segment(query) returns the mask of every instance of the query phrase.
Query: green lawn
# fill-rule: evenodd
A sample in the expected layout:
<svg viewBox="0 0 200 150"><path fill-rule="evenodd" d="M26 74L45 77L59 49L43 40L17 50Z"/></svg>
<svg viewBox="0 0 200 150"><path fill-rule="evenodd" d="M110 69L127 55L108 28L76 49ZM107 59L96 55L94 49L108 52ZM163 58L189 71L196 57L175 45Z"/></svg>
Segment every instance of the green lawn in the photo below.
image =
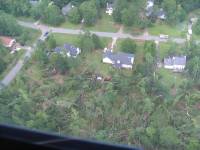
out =
<svg viewBox="0 0 200 150"><path fill-rule="evenodd" d="M62 45L66 43L68 43L76 45L78 44L78 36L76 35L62 34L57 33L53 33L54 38L56 39L57 45Z"/></svg>
<svg viewBox="0 0 200 150"><path fill-rule="evenodd" d="M174 73L171 71L163 68L159 68L161 69L158 69L158 73L161 75L162 75L163 78L161 79L164 84L169 88L171 88L174 84L177 89L181 84L183 82L184 78L182 74L183 73Z"/></svg>
<svg viewBox="0 0 200 150"><path fill-rule="evenodd" d="M143 49L144 45L144 42L134 41L132 42L136 42L137 46L135 56L135 63L138 64L143 62L144 50L143 52L144 48ZM122 42L123 41L125 40L123 39L118 39L116 45L116 47L114 49L115 52L119 52L123 50L121 48L120 50L120 46Z"/></svg>
<svg viewBox="0 0 200 150"><path fill-rule="evenodd" d="M53 33L54 38L56 39L57 45L64 45L62 44L68 43L73 44L78 46L78 35L61 34L59 33ZM101 38L102 41L104 46L106 47L111 41L113 39L109 38Z"/></svg>
<svg viewBox="0 0 200 150"><path fill-rule="evenodd" d="M58 27L66 28L75 29L80 29L81 27L81 25L79 24L73 24L71 23L67 20Z"/></svg>
<svg viewBox="0 0 200 150"><path fill-rule="evenodd" d="M22 21L31 22L35 22L36 20L34 18L30 17L20 16L21 17L17 17L16 19Z"/></svg>
<svg viewBox="0 0 200 150"><path fill-rule="evenodd" d="M84 26L84 30L85 29L92 31L96 31L107 32L117 32L119 29L120 28L119 25L116 25L113 20L112 16L107 15L106 13L102 12L102 18L97 21L97 22L94 26L88 27Z"/></svg>
<svg viewBox="0 0 200 150"><path fill-rule="evenodd" d="M148 28L149 33L153 35L157 35L164 34L171 36L180 37L184 37L186 34L187 29L186 22L182 23L176 26L170 26L166 24L162 23L157 23L153 24L153 26Z"/></svg>
<svg viewBox="0 0 200 150"><path fill-rule="evenodd" d="M139 28L139 27L132 26L128 27L129 26L124 26L124 33L127 33L135 35L142 35L144 32L144 30Z"/></svg>
<svg viewBox="0 0 200 150"><path fill-rule="evenodd" d="M38 30L28 28L24 28L28 31L29 35L29 40L27 41L27 45L31 45L36 42L36 41L39 37L41 34L42 33Z"/></svg>
<svg viewBox="0 0 200 150"><path fill-rule="evenodd" d="M179 45L175 43L167 42L165 43L160 43L159 45L159 49L158 53L161 59L162 59L167 56L168 56L168 52L171 50L173 50L177 56L178 55L180 54L181 55L185 53L184 49L184 45Z"/></svg>
<svg viewBox="0 0 200 150"><path fill-rule="evenodd" d="M84 68L96 73L101 74L104 76L106 76L110 75L110 71L113 71L114 67L113 69L112 65L108 64L104 64L102 61L102 58L103 50L97 50L99 51L95 51L91 53L88 53L84 60L84 63L83 63L81 68Z"/></svg>
<svg viewBox="0 0 200 150"><path fill-rule="evenodd" d="M83 26L83 28L81 24L74 24L70 23L66 18L66 21L62 24L59 26L63 28L78 29L82 29L80 28L92 31L110 32L117 32L119 28L119 25L116 25L113 20L112 16L107 15L107 14L103 12L105 11L102 11L102 16L97 22L94 26Z"/></svg>

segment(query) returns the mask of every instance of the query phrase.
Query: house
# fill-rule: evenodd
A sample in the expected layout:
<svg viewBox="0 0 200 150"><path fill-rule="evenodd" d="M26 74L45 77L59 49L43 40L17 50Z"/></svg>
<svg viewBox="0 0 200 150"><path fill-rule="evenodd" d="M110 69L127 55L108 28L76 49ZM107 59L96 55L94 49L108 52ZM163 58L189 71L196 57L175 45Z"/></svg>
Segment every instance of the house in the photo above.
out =
<svg viewBox="0 0 200 150"><path fill-rule="evenodd" d="M74 57L74 58L78 56L81 52L82 51L78 48L70 44L64 44L64 49L66 50L68 58L69 57Z"/></svg>
<svg viewBox="0 0 200 150"><path fill-rule="evenodd" d="M147 17L151 16L151 15L153 12L154 0L148 0L147 3L145 10L146 8L146 15Z"/></svg>
<svg viewBox="0 0 200 150"><path fill-rule="evenodd" d="M119 69L123 68L132 69L132 68L134 61L134 55L132 54L120 52L116 53L114 53L110 50L108 50L104 52L103 55L103 63L112 64L113 66L114 67Z"/></svg>
<svg viewBox="0 0 200 150"><path fill-rule="evenodd" d="M160 8L160 9L157 13L157 18L163 20L167 19L166 18L166 14L164 10L162 9L164 8Z"/></svg>
<svg viewBox="0 0 200 150"><path fill-rule="evenodd" d="M4 47L9 48L11 51L11 53L14 53L15 51L19 51L21 48L20 44L16 42L16 40L10 37L4 36L0 36L0 40Z"/></svg>
<svg viewBox="0 0 200 150"><path fill-rule="evenodd" d="M81 52L82 51L78 48L70 44L64 44L64 46L62 47L56 47L54 50L55 53L61 54L68 57L72 57L76 58Z"/></svg>
<svg viewBox="0 0 200 150"><path fill-rule="evenodd" d="M70 3L69 3L63 7L62 10L61 10L63 15L65 16L70 12L73 7L74 9L74 6Z"/></svg>
<svg viewBox="0 0 200 150"><path fill-rule="evenodd" d="M4 47L5 46L7 48L11 48L15 45L16 41L17 40L10 38L12 37L0 36L0 39Z"/></svg>
<svg viewBox="0 0 200 150"><path fill-rule="evenodd" d="M172 57L164 58L164 68L172 70L176 72L180 72L184 70L186 65L186 56L174 56Z"/></svg>
<svg viewBox="0 0 200 150"><path fill-rule="evenodd" d="M106 8L106 13L111 16L113 13L114 8L114 4L112 3L108 3L107 1Z"/></svg>
<svg viewBox="0 0 200 150"><path fill-rule="evenodd" d="M33 6L37 5L39 2L39 0L29 0L29 3Z"/></svg>

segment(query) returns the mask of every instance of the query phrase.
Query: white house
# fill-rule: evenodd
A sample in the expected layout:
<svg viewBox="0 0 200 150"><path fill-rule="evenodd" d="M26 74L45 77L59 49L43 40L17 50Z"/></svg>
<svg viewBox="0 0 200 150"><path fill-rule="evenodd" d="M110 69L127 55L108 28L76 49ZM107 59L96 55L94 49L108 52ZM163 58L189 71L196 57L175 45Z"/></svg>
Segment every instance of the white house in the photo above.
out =
<svg viewBox="0 0 200 150"><path fill-rule="evenodd" d="M111 3L107 3L106 8L106 13L111 16L113 13L114 7L113 9L113 4Z"/></svg>
<svg viewBox="0 0 200 150"><path fill-rule="evenodd" d="M146 16L149 17L152 13L153 12L154 0L147 0L147 4L145 10L146 8Z"/></svg>
<svg viewBox="0 0 200 150"><path fill-rule="evenodd" d="M184 70L186 65L186 56L176 56L172 57L164 58L164 68L172 70L178 72L180 72Z"/></svg>
<svg viewBox="0 0 200 150"><path fill-rule="evenodd" d="M123 68L132 69L134 61L134 56L133 54L123 53L122 52L114 53L110 50L107 50L107 51L103 53L103 63L112 64L113 66L114 67L119 69Z"/></svg>

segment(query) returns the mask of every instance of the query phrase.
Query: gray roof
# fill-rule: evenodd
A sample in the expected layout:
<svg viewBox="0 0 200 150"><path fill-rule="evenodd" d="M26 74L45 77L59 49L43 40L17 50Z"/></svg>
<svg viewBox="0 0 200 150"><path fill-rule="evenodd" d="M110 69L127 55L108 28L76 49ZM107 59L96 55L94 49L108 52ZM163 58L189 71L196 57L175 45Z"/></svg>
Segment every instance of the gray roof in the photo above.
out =
<svg viewBox="0 0 200 150"><path fill-rule="evenodd" d="M63 51L67 53L69 52L70 55L76 57L78 54L78 48L70 44L64 44L64 46L62 47L57 47L53 50L55 51L53 52L60 53Z"/></svg>
<svg viewBox="0 0 200 150"><path fill-rule="evenodd" d="M54 50L54 52L59 53L63 52L62 51L62 47L56 47Z"/></svg>
<svg viewBox="0 0 200 150"><path fill-rule="evenodd" d="M114 3L107 3L107 9L113 8L114 7Z"/></svg>
<svg viewBox="0 0 200 150"><path fill-rule="evenodd" d="M157 13L157 17L162 19L166 18L166 14L165 11L161 8ZM161 17L164 16L164 18Z"/></svg>
<svg viewBox="0 0 200 150"><path fill-rule="evenodd" d="M72 7L71 3L69 3L63 7L62 10L62 14L65 15L66 15L71 11Z"/></svg>
<svg viewBox="0 0 200 150"><path fill-rule="evenodd" d="M176 56L174 57L164 58L164 65L170 66L175 65L181 65L185 66L186 64L186 56Z"/></svg>
<svg viewBox="0 0 200 150"><path fill-rule="evenodd" d="M133 64L132 61L133 57L134 59L134 54L124 53L123 52L113 53L110 51L105 51L107 52L103 53L103 58L108 58L112 60L114 64L113 65L114 67L121 68L123 64L127 65L131 65Z"/></svg>
<svg viewBox="0 0 200 150"><path fill-rule="evenodd" d="M69 52L71 56L77 56L78 52L78 48L70 44L64 44L64 49L68 52Z"/></svg>
<svg viewBox="0 0 200 150"><path fill-rule="evenodd" d="M29 0L29 3L34 6L38 4L39 2L39 0Z"/></svg>

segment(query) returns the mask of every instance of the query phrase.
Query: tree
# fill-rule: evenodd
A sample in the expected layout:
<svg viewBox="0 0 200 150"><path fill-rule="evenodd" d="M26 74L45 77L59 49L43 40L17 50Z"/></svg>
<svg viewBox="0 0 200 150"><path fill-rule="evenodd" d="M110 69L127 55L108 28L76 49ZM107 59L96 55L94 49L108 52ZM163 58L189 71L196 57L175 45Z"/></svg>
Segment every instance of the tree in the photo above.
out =
<svg viewBox="0 0 200 150"><path fill-rule="evenodd" d="M98 13L95 1L89 0L91 1L86 1L81 4L80 6L80 10L83 20L84 18L84 23L89 26L94 25L92 24L96 23L98 17Z"/></svg>
<svg viewBox="0 0 200 150"><path fill-rule="evenodd" d="M59 54L55 54L53 53L50 57L49 61L50 63L50 67L51 69L55 69L61 73L62 74L66 73L70 68L68 63L68 59L67 57L63 57L63 56Z"/></svg>
<svg viewBox="0 0 200 150"><path fill-rule="evenodd" d="M64 6L70 2L70 0L52 0L54 3L56 5L60 8L64 7Z"/></svg>
<svg viewBox="0 0 200 150"><path fill-rule="evenodd" d="M179 21L179 22L183 22L186 18L187 14L185 10L180 6L178 6L177 12L176 16Z"/></svg>
<svg viewBox="0 0 200 150"><path fill-rule="evenodd" d="M176 2L175 0L163 0L162 6L165 11L166 11L167 15L166 14L167 18L167 22L171 24L176 21L176 5L177 7Z"/></svg>
<svg viewBox="0 0 200 150"><path fill-rule="evenodd" d="M44 13L44 16L42 18L45 23L53 25L58 25L64 21L64 18L61 14L61 12L58 6L51 4L53 5L49 5L46 9Z"/></svg>
<svg viewBox="0 0 200 150"><path fill-rule="evenodd" d="M93 50L94 50L95 46L95 45L91 36L90 32L87 31L79 37L79 46L83 52L89 52Z"/></svg>
<svg viewBox="0 0 200 150"><path fill-rule="evenodd" d="M180 141L178 137L176 129L172 128L174 127L169 126L168 127L162 128L160 134L160 144L166 147L171 148L176 147L176 145L178 145Z"/></svg>
<svg viewBox="0 0 200 150"><path fill-rule="evenodd" d="M1 61L0 66L0 75L6 68L6 63L2 57L0 57L0 63Z"/></svg>
<svg viewBox="0 0 200 150"><path fill-rule="evenodd" d="M131 5L131 6L126 9L126 8L121 12L121 16L122 14L121 19L123 24L127 26L129 26L134 25L132 24L138 25L140 21L139 14L139 9L137 8L138 6L136 8L136 5Z"/></svg>
<svg viewBox="0 0 200 150"><path fill-rule="evenodd" d="M53 35L52 35L48 37L47 43L47 47L50 49L51 49L55 48L57 44L56 45L56 41Z"/></svg>
<svg viewBox="0 0 200 150"><path fill-rule="evenodd" d="M200 146L200 143L198 139L192 138L189 140L189 144L185 147L187 147L187 150L199 150Z"/></svg>
<svg viewBox="0 0 200 150"><path fill-rule="evenodd" d="M195 33L197 33L195 34L200 35L200 20L199 18L197 22L193 27L194 34Z"/></svg>
<svg viewBox="0 0 200 150"><path fill-rule="evenodd" d="M128 1L126 0L117 0L116 5L116 7L113 12L113 18L115 22L117 22L121 23L122 19L121 20L122 16L122 10L125 10L123 9L128 8Z"/></svg>
<svg viewBox="0 0 200 150"><path fill-rule="evenodd" d="M0 12L0 33L1 35L14 36L18 36L22 33L22 29L21 26L19 26L16 20L12 16L5 13L1 11Z"/></svg>
<svg viewBox="0 0 200 150"><path fill-rule="evenodd" d="M1 0L0 3L0 9L5 11L7 13L11 14L15 16L28 16L30 13L30 11L29 11L31 7L29 0L7 0L5 1Z"/></svg>
<svg viewBox="0 0 200 150"><path fill-rule="evenodd" d="M136 43L132 40L128 38L129 39L126 39L121 42L120 49L125 52L130 53L135 53L137 48L137 47Z"/></svg>
<svg viewBox="0 0 200 150"><path fill-rule="evenodd" d="M200 57L196 56L190 60L189 61L187 65L188 73L193 80L195 81L199 81L200 79L200 60L199 62L200 58Z"/></svg>
<svg viewBox="0 0 200 150"><path fill-rule="evenodd" d="M144 46L145 53L150 53L155 59L156 55L156 46L155 42L151 41L145 41Z"/></svg>
<svg viewBox="0 0 200 150"><path fill-rule="evenodd" d="M92 39L95 46L95 49L102 49L103 48L103 44L101 40L96 34L92 34Z"/></svg>
<svg viewBox="0 0 200 150"><path fill-rule="evenodd" d="M38 47L35 53L33 58L39 62L40 62L41 65L45 65L48 61L47 52L45 50L43 45L39 47Z"/></svg>
<svg viewBox="0 0 200 150"><path fill-rule="evenodd" d="M76 7L75 7L69 12L68 17L69 21L72 23L77 24L81 22L81 17L79 9Z"/></svg>

